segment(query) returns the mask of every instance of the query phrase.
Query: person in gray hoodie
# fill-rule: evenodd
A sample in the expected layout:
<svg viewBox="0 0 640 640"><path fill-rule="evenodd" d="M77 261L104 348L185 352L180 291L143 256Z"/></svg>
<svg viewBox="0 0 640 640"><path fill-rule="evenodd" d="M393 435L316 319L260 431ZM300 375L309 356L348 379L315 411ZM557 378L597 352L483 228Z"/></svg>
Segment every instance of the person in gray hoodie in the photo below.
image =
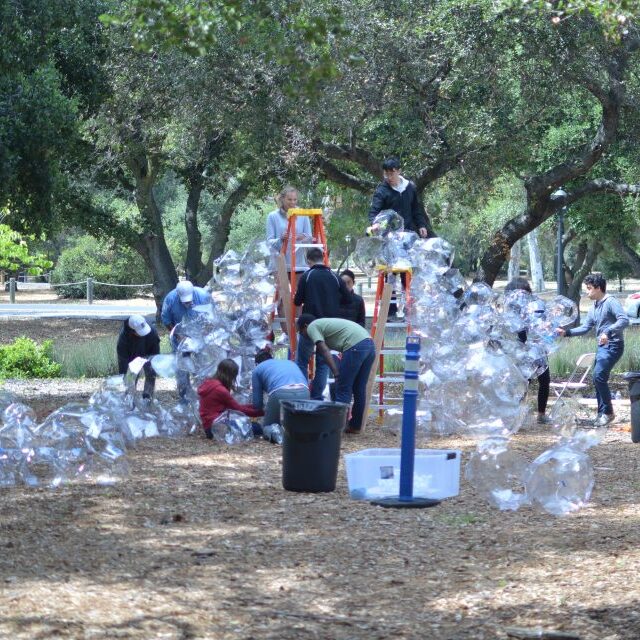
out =
<svg viewBox="0 0 640 640"><path fill-rule="evenodd" d="M585 277L584 281L589 299L594 301L593 307L589 311L585 322L579 327L572 329L556 329L559 335L568 337L584 335L595 328L598 343L593 374L593 378L598 406L598 415L594 423L597 427L606 425L613 421L614 415L611 394L608 384L610 373L624 352L624 328L629 325L629 320L620 303L613 297L606 293L606 280L602 275L592 274Z"/></svg>

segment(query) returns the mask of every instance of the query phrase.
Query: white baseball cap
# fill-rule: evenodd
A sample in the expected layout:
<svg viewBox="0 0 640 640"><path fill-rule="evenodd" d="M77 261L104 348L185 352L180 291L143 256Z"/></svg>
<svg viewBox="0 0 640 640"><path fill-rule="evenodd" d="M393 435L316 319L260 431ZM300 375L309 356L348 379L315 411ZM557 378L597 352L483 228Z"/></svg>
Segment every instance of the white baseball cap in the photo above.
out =
<svg viewBox="0 0 640 640"><path fill-rule="evenodd" d="M147 335L151 332L151 327L146 321L144 317L140 315L131 315L128 320L128 325L138 336L143 337Z"/></svg>
<svg viewBox="0 0 640 640"><path fill-rule="evenodd" d="M185 303L192 302L193 298L194 285L190 281L186 280L178 283L176 290L178 295L181 302Z"/></svg>

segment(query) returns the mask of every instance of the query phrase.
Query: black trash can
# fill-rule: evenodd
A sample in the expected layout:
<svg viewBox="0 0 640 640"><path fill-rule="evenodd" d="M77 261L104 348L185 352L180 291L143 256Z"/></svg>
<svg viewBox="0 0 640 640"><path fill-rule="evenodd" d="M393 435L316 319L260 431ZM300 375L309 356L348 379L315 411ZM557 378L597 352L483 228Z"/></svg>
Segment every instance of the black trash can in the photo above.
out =
<svg viewBox="0 0 640 640"><path fill-rule="evenodd" d="M632 442L636 443L640 442L640 372L625 372L624 377L628 384L631 409L631 434Z"/></svg>
<svg viewBox="0 0 640 640"><path fill-rule="evenodd" d="M329 492L335 490L336 485L342 433L345 429L349 404L310 400L281 401L283 421L283 486L285 490L303 492Z"/></svg>

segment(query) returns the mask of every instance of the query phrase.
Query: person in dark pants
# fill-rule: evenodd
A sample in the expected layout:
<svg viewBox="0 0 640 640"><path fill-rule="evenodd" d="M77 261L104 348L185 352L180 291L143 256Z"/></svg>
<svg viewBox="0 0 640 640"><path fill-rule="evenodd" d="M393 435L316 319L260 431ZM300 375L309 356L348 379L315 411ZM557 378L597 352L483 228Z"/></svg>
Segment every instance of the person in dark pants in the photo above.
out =
<svg viewBox="0 0 640 640"><path fill-rule="evenodd" d="M299 332L312 342L328 364L336 380L335 401L350 404L353 397L353 403L351 417L345 429L345 433L360 433L366 402L366 388L371 369L375 364L376 351L374 343L366 330L354 322L338 318L327 318L315 319L311 314L302 314L297 321ZM331 356L331 350L342 352L342 357L338 366Z"/></svg>
<svg viewBox="0 0 640 640"><path fill-rule="evenodd" d="M365 328L366 320L366 310L363 298L354 292L355 280L355 275L351 270L345 269L340 276L344 282L349 292L349 300L347 304L341 304L339 310L340 317L355 322Z"/></svg>
<svg viewBox="0 0 640 640"><path fill-rule="evenodd" d="M389 209L395 211L403 218L405 231L414 231L422 238L428 238L436 236L424 207L418 195L415 183L401 175L399 158L389 157L382 163L383 182L378 185L374 193L368 215L369 222L372 230L376 232L375 218L381 211ZM395 321L398 309L394 291L389 309L389 319ZM403 272L401 276L402 288L406 288L406 277Z"/></svg>
<svg viewBox="0 0 640 640"><path fill-rule="evenodd" d="M537 376L538 384L537 409L538 413L537 422L541 424L548 424L552 421L546 415L546 411L550 389L550 371L547 361L545 370ZM509 282L505 288L505 293L516 290L523 290L532 294L530 284L526 278L516 277ZM523 331L518 332L518 337L522 343L527 342L527 333L524 329Z"/></svg>
<svg viewBox="0 0 640 640"><path fill-rule="evenodd" d="M300 278L294 300L296 306L302 305L302 314L312 314L315 318L337 318L340 314L340 304L349 302L349 292L343 280L324 264L324 252L319 248L314 247L307 250L307 263L310 267ZM315 373L310 390L312 399L322 400L325 387L327 382L329 369L322 353L316 352L316 360ZM299 334L296 355L296 362L306 378L308 374L308 364L314 350L314 343L303 334Z"/></svg>
<svg viewBox="0 0 640 640"><path fill-rule="evenodd" d="M123 324L117 343L117 350L119 373L124 375L127 371L129 363L137 357L149 358L160 353L160 338L155 328L151 327L142 315L131 315ZM152 398L155 388L156 375L149 361L144 365L145 383L143 393L143 398Z"/></svg>
<svg viewBox="0 0 640 640"><path fill-rule="evenodd" d="M589 311L585 322L579 327L571 329L560 328L556 330L559 335L569 337L583 335L594 329L597 336L597 347L593 378L598 406L598 414L594 422L595 427L605 426L614 420L613 406L608 381L611 371L623 354L624 350L624 330L629 324L629 319L618 300L606 293L606 279L600 274L591 274L585 277L584 281L589 299L594 301L593 307Z"/></svg>

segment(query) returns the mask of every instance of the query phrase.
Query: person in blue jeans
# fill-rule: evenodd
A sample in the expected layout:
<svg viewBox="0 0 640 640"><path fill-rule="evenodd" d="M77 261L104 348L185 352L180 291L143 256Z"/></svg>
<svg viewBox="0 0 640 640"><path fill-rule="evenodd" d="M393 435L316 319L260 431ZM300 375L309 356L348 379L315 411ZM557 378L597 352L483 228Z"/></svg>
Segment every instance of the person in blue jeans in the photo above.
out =
<svg viewBox="0 0 640 640"><path fill-rule="evenodd" d="M327 363L336 380L335 393L335 401L350 404L353 397L351 416L344 433L357 434L361 430L366 402L366 387L371 370L374 365L376 353L374 343L366 330L355 322L339 318L316 318L309 314L302 314L297 321L299 333L311 341ZM331 350L340 352L342 356L338 366L331 355Z"/></svg>
<svg viewBox="0 0 640 640"><path fill-rule="evenodd" d="M606 293L606 280L601 274L590 274L584 278L588 298L594 302L583 325L573 329L556 329L559 335L568 337L584 335L594 328L598 342L593 378L598 406L598 415L593 426L605 426L614 420L614 413L608 381L611 371L624 352L624 328L629 325L629 320L621 305L617 300Z"/></svg>

